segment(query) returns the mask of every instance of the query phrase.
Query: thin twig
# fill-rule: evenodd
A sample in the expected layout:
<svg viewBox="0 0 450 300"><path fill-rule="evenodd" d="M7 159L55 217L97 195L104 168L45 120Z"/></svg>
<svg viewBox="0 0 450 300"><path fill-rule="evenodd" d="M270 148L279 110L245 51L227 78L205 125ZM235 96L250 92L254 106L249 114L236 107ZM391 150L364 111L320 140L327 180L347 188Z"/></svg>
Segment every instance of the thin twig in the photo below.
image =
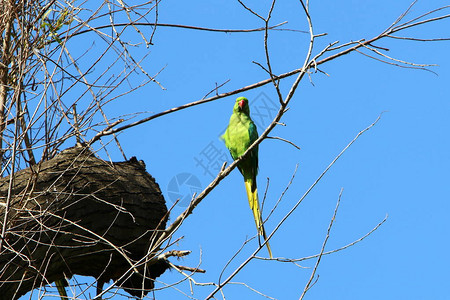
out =
<svg viewBox="0 0 450 300"><path fill-rule="evenodd" d="M304 288L304 289L299 299L300 300L302 300L307 292L312 286L313 285L311 285L315 276L315 274L320 263L325 249L325 247L329 238L331 229L333 225L339 206L343 190L341 187L341 190L339 194L336 206L328 227L326 236L323 243L322 247L317 260L310 277L307 283Z"/></svg>
<svg viewBox="0 0 450 300"><path fill-rule="evenodd" d="M91 32L93 30L97 31L110 28L113 26L117 27L138 26L155 26L162 27L177 28L194 30L214 32L231 33L244 33L264 31L265 29L264 27L249 29L225 29L211 28L196 26L177 24L157 23L131 22L129 23L119 23L112 25L105 25L94 27L90 29L80 31L70 35L69 37L71 38L75 36ZM283 25L287 24L287 21L285 21L270 27L269 29L274 30ZM297 32L304 32L299 30L294 30ZM65 34L64 32L61 34Z"/></svg>
<svg viewBox="0 0 450 300"><path fill-rule="evenodd" d="M271 136L266 137L269 139L275 139L280 140L289 144L295 147L296 149L301 150L301 148L300 147L296 145L292 142L286 139L280 137L274 136L273 137Z"/></svg>

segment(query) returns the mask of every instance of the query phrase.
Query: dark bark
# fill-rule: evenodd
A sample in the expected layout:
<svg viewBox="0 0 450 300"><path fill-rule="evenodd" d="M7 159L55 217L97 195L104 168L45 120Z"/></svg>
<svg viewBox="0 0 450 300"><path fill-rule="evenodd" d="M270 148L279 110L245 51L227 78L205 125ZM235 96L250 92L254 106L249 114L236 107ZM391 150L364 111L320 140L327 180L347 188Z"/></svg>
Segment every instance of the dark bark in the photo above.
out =
<svg viewBox="0 0 450 300"><path fill-rule="evenodd" d="M88 149L81 147L74 147L63 151L53 159L38 164L31 169L21 170L14 175L11 205L7 220L7 232L0 254L0 291L2 299L16 299L31 290L59 279L77 274L95 277L100 282L116 280L125 275L117 284L133 295L141 295L143 288L147 291L153 288L153 279L162 274L168 267L166 260L153 260L144 273L142 265L137 267L139 274L130 270L130 260L133 264L145 257L152 241L165 226L167 218L167 210L164 199L156 182L145 170L145 165L134 158L127 162L110 163L95 157ZM9 181L9 177L0 179L0 202L6 202ZM5 204L0 209L0 222L3 227Z"/></svg>

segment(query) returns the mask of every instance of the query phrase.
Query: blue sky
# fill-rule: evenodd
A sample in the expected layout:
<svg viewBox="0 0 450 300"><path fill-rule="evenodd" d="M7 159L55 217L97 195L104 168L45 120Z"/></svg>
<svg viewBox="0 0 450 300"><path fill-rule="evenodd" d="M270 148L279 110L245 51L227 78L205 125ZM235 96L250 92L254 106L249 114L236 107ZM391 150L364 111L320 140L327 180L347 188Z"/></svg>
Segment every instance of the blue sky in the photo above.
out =
<svg viewBox="0 0 450 300"><path fill-rule="evenodd" d="M259 168L258 183L261 199L268 177L270 181L264 212L266 216L288 183L297 165L298 169L294 181L275 212L265 225L270 232L341 150L362 130L371 124L383 112L382 119L350 148L319 183L270 241L275 257L300 258L319 253L341 188L343 192L340 207L325 250L333 250L354 241L367 233L388 215L388 220L369 237L349 249L324 257L316 273L320 278L304 299L447 299L450 291L447 275L450 261L443 251L448 248L449 169L450 60L448 54L449 42L417 42L386 39L374 44L391 50L386 54L401 60L440 65L431 72L394 67L355 53L339 58L319 67L330 76L319 73L310 74L312 83L305 76L281 121L287 126L279 126L269 135L285 138L300 146L301 151L279 140L265 140L259 147ZM264 63L263 33L217 33L159 27L150 48L140 47L133 50L136 56L148 55L143 65L151 75L163 70L157 78L166 89L151 84L108 105L105 109L110 117L141 111L148 115L200 99L217 85L230 80L219 92L226 92L266 79L266 73L252 61ZM156 178L170 207L177 179L192 178L192 186L181 185L179 193L186 196L198 186L206 187L217 172L214 165L230 158L223 143L218 138L227 125L236 95L167 115L121 133L119 139L128 157L136 156L146 162L148 172ZM193 276L197 282L217 282L225 265L247 238L255 235L256 230L248 204L241 174L235 169L196 209L174 236L184 238L172 248L193 251L188 257L173 263L193 267L199 265L208 272ZM375 36L391 24L409 5L410 1L382 1L311 1L310 12L316 33L328 33L317 39L314 54L336 39L342 43ZM261 21L242 8L236 1L162 1L159 7L159 22L231 29L262 27ZM301 261L301 268L291 263L254 260L233 279L276 299L299 299L316 260ZM309 35L301 32L270 31L269 45L274 73L283 73L301 67L307 50ZM278 1L275 7L272 24L289 21L283 28L307 30L306 20L298 1ZM277 105L277 100L273 85L266 86L237 95L247 97L252 104L252 114ZM449 37L449 21L444 21L405 30L404 36L426 38ZM227 299L266 299L241 284L232 284L223 289ZM412 18L448 3L447 1L418 1L407 18ZM224 271L224 279L256 248L257 242L253 239ZM155 292L156 299L184 299L183 294L173 288ZM160 276L158 288L182 278L175 270ZM207 170L197 164L209 150L216 156ZM247 1L248 5L265 16L270 4ZM202 299L213 289L196 285L192 297ZM281 83L281 92L286 95L294 79L290 77ZM114 160L122 160L112 143L109 147ZM173 209L172 220L185 208L182 203ZM183 283L176 287L189 295L189 284ZM270 117L263 117L259 122L267 127ZM118 295L113 299L127 299Z"/></svg>

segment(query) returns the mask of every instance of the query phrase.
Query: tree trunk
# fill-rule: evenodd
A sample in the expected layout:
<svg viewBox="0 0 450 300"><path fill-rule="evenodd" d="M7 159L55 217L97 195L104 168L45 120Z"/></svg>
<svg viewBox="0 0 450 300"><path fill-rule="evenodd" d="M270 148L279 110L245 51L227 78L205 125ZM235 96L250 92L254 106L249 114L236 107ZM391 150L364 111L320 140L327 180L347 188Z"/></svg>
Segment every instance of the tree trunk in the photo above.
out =
<svg viewBox="0 0 450 300"><path fill-rule="evenodd" d="M164 199L158 185L152 176L146 172L145 165L134 158L126 162L112 163L97 158L85 147L73 147L63 151L54 158L14 174L10 204L6 225L6 233L0 255L0 287L2 299L16 299L31 290L65 277L70 277L75 274L95 277L100 283L118 279L117 284L132 295L139 296L154 287L152 279L161 275L168 267L167 261L154 259L145 271L142 264L133 269L132 265L147 255L151 243L165 227L168 214ZM3 227L10 177L0 178L0 222Z"/></svg>

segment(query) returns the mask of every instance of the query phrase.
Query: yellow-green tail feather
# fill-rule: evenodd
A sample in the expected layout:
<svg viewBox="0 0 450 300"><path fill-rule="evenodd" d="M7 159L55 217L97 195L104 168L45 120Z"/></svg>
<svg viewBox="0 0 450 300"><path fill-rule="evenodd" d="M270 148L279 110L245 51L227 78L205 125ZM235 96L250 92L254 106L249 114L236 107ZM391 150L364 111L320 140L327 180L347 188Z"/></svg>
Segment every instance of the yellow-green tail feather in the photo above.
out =
<svg viewBox="0 0 450 300"><path fill-rule="evenodd" d="M257 189L255 185L254 189L252 186L253 184L252 180L245 180L245 185L248 199L250 207L253 213L254 218L257 229L258 234L263 237L266 242L267 249L269 254L269 257L272 258L272 253L269 242L268 243L267 238L262 219L261 211L260 210Z"/></svg>
<svg viewBox="0 0 450 300"><path fill-rule="evenodd" d="M64 278L63 280L56 280L55 283L57 289L59 293L61 300L67 300L69 299L66 292L65 286L67 286L67 282Z"/></svg>

